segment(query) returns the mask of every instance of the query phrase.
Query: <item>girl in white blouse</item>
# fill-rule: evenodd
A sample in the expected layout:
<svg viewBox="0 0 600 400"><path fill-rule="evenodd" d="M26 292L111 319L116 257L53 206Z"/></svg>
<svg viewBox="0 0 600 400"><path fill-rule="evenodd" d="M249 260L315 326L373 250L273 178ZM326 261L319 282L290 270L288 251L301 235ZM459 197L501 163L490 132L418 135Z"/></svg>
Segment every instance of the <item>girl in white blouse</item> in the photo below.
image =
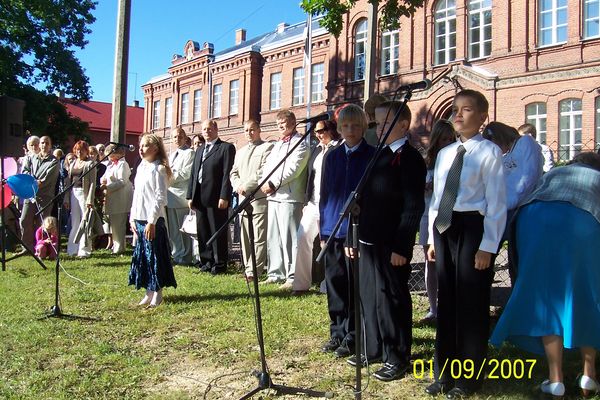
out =
<svg viewBox="0 0 600 400"><path fill-rule="evenodd" d="M165 207L167 203L167 190L171 174L164 146L161 138L153 134L144 134L141 138L139 152L142 160L137 169L134 185L133 202L129 220L134 237L135 245L129 277L129 285L135 285L136 289L145 288L147 293L139 303L140 306L156 307L162 303L162 288L168 286L177 287L170 255L170 248L165 219Z"/></svg>

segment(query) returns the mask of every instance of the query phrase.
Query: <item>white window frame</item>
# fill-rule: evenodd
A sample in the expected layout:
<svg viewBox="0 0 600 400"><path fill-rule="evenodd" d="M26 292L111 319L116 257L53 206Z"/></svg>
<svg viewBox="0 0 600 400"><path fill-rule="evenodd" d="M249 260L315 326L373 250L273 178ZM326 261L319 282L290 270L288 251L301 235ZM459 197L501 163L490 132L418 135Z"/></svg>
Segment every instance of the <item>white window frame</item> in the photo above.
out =
<svg viewBox="0 0 600 400"><path fill-rule="evenodd" d="M221 116L222 102L222 84L215 84L213 87L213 108L212 117L215 118L220 118Z"/></svg>
<svg viewBox="0 0 600 400"><path fill-rule="evenodd" d="M270 78L270 102L269 106L270 110L275 110L281 108L281 84L282 72L274 72L276 73L271 73Z"/></svg>
<svg viewBox="0 0 600 400"><path fill-rule="evenodd" d="M575 98L569 98L559 102L559 160L570 160L581 151L582 145L582 125L583 121L582 100ZM562 105L569 103L569 111L562 111ZM569 122L564 123L565 119ZM578 104L578 108L574 106ZM578 124L580 128L576 128Z"/></svg>
<svg viewBox="0 0 600 400"><path fill-rule="evenodd" d="M293 68L293 94L292 105L297 106L295 105L300 105L304 104L304 100L305 92L304 84L305 76L303 67Z"/></svg>
<svg viewBox="0 0 600 400"><path fill-rule="evenodd" d="M381 75L386 75L395 74L398 72L399 64L399 30L395 30L382 33L381 42Z"/></svg>
<svg viewBox="0 0 600 400"><path fill-rule="evenodd" d="M202 91L201 89L198 89L194 90L194 99L193 118L193 122L197 122L201 121L202 117Z"/></svg>
<svg viewBox="0 0 600 400"><path fill-rule="evenodd" d="M469 50L469 59L479 59L489 57L491 53L492 45L492 0L470 0L468 7L468 20L469 30L468 34ZM478 26L473 25L473 18L478 16L479 22ZM474 40L475 33L478 33L478 37L477 41ZM486 19L489 15L489 22L486 23ZM475 56L475 50L479 53Z"/></svg>
<svg viewBox="0 0 600 400"><path fill-rule="evenodd" d="M364 80L365 69L366 63L366 52L368 29L368 21L365 17L356 23L354 30L355 45L354 48L354 81Z"/></svg>
<svg viewBox="0 0 600 400"><path fill-rule="evenodd" d="M595 38L600 37L600 0L583 0L583 35L584 39ZM590 8L595 8L593 15L590 12ZM590 32L593 24L595 27L594 32Z"/></svg>
<svg viewBox="0 0 600 400"><path fill-rule="evenodd" d="M311 66L311 102L320 102L324 101L325 82L324 77L324 63L316 63Z"/></svg>
<svg viewBox="0 0 600 400"><path fill-rule="evenodd" d="M238 114L239 110L239 79L230 81L229 102L229 115L234 115Z"/></svg>
<svg viewBox="0 0 600 400"><path fill-rule="evenodd" d="M546 103L542 102L534 102L526 105L526 121L531 124L535 126L537 134L536 140L542 144L546 144L547 138L547 107Z"/></svg>
<svg viewBox="0 0 600 400"><path fill-rule="evenodd" d="M565 43L567 40L568 15L567 0L539 0L539 13L538 22L539 26L538 31L538 47L550 46ZM546 31L550 31L551 35L551 38L549 42L545 42L543 38ZM560 24L558 23L559 16L564 10L565 16L565 22ZM544 18L548 15L551 21L548 26L544 25ZM550 3L550 7L548 9L544 8L545 3ZM560 38L560 33L564 33L564 37Z"/></svg>
<svg viewBox="0 0 600 400"><path fill-rule="evenodd" d="M456 15L456 5L455 0L439 0L437 4L436 4L435 15L434 55L434 61L435 65L441 65L449 63L456 59L456 24L457 20ZM441 47L439 41L443 38L445 46ZM454 46L451 46L452 39L454 42Z"/></svg>
<svg viewBox="0 0 600 400"><path fill-rule="evenodd" d="M172 124L172 105L173 101L172 97L169 97L165 99L165 119L164 124L165 128L171 128Z"/></svg>
<svg viewBox="0 0 600 400"><path fill-rule="evenodd" d="M181 93L180 100L181 98L180 111L180 124L187 124L189 121L189 93Z"/></svg>
<svg viewBox="0 0 600 400"><path fill-rule="evenodd" d="M159 129L160 127L160 100L155 100L153 103L153 118L152 129Z"/></svg>

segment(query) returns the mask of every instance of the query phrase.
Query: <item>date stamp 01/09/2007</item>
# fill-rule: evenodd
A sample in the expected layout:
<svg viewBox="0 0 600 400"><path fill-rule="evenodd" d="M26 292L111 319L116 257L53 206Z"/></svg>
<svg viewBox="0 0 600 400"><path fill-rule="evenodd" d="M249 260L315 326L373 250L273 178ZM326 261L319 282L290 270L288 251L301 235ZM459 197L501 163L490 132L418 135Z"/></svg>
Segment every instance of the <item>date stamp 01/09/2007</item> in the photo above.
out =
<svg viewBox="0 0 600 400"><path fill-rule="evenodd" d="M446 373L450 374L451 379L478 379L482 378L493 379L531 379L534 366L536 365L537 359L505 359L485 358L481 364L476 366L474 361L470 359L460 360L455 359L451 360L447 359L440 371L440 376ZM417 379L434 378L434 360L416 359L413 363L413 376Z"/></svg>

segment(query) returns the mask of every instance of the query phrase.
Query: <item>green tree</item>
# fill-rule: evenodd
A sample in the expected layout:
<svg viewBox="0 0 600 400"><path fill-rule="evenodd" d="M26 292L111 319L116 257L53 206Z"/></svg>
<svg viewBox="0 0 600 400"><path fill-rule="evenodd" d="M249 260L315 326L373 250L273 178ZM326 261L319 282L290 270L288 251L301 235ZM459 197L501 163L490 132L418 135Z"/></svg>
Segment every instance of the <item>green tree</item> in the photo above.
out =
<svg viewBox="0 0 600 400"><path fill-rule="evenodd" d="M342 31L343 16L356 4L357 0L302 0L300 5L304 11L313 15L322 14L321 25L337 38ZM380 4L380 13L379 22L381 30L394 30L399 28L400 24L400 18L413 15L416 10L423 6L424 0L382 0L377 2ZM368 0L369 4L377 0Z"/></svg>
<svg viewBox="0 0 600 400"><path fill-rule="evenodd" d="M90 92L89 81L74 52L75 48L84 48L87 43L84 36L90 32L89 26L96 20L91 12L95 9L96 2L89 0L0 0L0 93L27 101L24 113L24 128L38 134L50 134L56 143L61 143L68 134L82 136L88 125L69 116L65 108L53 93L60 92L77 101L89 100Z"/></svg>

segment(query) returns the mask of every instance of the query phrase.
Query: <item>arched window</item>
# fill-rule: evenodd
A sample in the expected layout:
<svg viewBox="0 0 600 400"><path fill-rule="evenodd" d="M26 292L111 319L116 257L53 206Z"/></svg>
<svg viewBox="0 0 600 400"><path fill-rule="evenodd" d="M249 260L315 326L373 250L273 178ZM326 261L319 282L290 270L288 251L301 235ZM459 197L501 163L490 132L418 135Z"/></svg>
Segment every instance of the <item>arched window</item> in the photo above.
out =
<svg viewBox="0 0 600 400"><path fill-rule="evenodd" d="M468 15L469 31L468 35L469 45L469 59L474 59L486 57L491 54L492 40L492 0L470 0L468 7Z"/></svg>
<svg viewBox="0 0 600 400"><path fill-rule="evenodd" d="M362 19L355 25L354 35L355 39L354 60L354 80L363 80L365 71L366 55L367 36L368 26L367 19Z"/></svg>
<svg viewBox="0 0 600 400"><path fill-rule="evenodd" d="M435 12L435 64L446 64L456 59L456 7L455 0L439 0L436 5Z"/></svg>
<svg viewBox="0 0 600 400"><path fill-rule="evenodd" d="M566 99L559 102L560 121L559 148L559 160L570 160L581 151L582 141L582 101L579 99Z"/></svg>
<svg viewBox="0 0 600 400"><path fill-rule="evenodd" d="M526 119L527 123L534 125L536 129L537 135L536 139L539 143L546 144L546 134L547 130L546 126L547 120L547 116L546 103L540 102L531 103L526 106Z"/></svg>

